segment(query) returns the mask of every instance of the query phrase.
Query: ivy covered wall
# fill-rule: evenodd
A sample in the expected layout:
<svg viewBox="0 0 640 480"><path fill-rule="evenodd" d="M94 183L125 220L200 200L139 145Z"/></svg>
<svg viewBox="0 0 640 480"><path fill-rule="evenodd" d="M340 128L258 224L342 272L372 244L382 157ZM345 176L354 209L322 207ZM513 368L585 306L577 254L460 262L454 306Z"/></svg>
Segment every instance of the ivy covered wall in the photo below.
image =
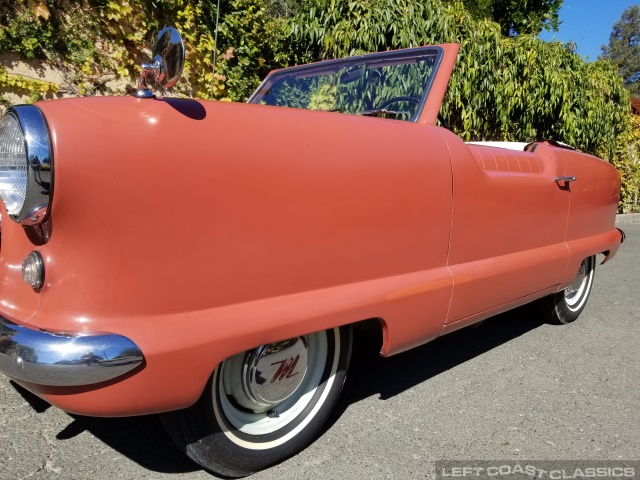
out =
<svg viewBox="0 0 640 480"><path fill-rule="evenodd" d="M39 59L65 73L65 81L51 82L32 75L17 75L0 61L0 109L7 92L26 94L30 101L62 95L124 94L126 83L135 84L139 64L148 59L149 49L157 32L165 25L175 25L184 36L187 52L184 78L176 88L177 95L243 102L270 70L293 64L360 53L436 43L459 42L462 50L443 106L443 116L464 140L530 140L552 137L609 160L622 172L623 184L621 211L639 211L638 120L629 114L629 97L615 68L605 62L586 63L564 43L547 43L530 36L503 37L498 23L472 17L460 2L431 0L296 0L294 9L273 0L221 0L215 75L212 71L216 10L215 1L175 0L84 0L78 3L67 0L0 0L0 55L16 51L25 59Z"/></svg>

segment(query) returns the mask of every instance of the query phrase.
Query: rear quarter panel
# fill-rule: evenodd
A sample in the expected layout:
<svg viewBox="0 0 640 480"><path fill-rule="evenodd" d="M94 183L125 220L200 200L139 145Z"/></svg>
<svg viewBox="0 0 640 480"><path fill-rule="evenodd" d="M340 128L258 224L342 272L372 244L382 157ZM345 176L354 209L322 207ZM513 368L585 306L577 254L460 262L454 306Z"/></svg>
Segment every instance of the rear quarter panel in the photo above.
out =
<svg viewBox="0 0 640 480"><path fill-rule="evenodd" d="M557 150L557 155L560 163L562 163L568 175L576 177L576 181L570 184L571 199L569 221L568 221L566 238L568 242L578 239L593 236L612 230L615 226L615 221L619 198L620 184L619 175L611 165L596 157L568 150Z"/></svg>
<svg viewBox="0 0 640 480"><path fill-rule="evenodd" d="M620 190L620 176L613 166L596 157L566 149L554 149L565 175L574 176L577 180L570 183L570 208L566 236L566 241L570 251L570 258L561 288L563 288L571 282L585 257L606 252L606 261L614 256L620 246L620 235L615 227L615 222Z"/></svg>

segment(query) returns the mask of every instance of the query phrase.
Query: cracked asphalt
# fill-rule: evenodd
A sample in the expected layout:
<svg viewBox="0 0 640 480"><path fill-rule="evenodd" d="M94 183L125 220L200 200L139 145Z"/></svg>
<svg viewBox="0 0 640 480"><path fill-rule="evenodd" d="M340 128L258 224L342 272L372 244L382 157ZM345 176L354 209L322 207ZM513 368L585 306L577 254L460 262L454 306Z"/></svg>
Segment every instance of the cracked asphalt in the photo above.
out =
<svg viewBox="0 0 640 480"><path fill-rule="evenodd" d="M377 343L370 332L358 332L351 369L340 405L322 437L299 455L267 471L253 475L253 479L427 478L431 461L444 459L531 460L567 459L610 460L640 460L640 223L623 225L628 237L615 260L597 269L594 290L581 319L567 326L549 326L526 307L492 318L479 327L465 329L398 356L386 359L376 356ZM214 478L176 451L155 416L117 419L102 419L69 415L26 392L0 375L0 479L171 479L190 480Z"/></svg>

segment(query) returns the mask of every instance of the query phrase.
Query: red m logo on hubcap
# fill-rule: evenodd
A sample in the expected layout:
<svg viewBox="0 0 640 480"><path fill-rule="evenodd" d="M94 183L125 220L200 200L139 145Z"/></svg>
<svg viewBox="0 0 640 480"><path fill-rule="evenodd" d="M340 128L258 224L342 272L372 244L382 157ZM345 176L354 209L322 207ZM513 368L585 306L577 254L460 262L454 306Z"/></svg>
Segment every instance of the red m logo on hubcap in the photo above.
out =
<svg viewBox="0 0 640 480"><path fill-rule="evenodd" d="M300 355L298 355L294 358L290 358L290 359L272 363L272 365L280 364L276 372L270 381L270 383L274 383L276 381L281 381L286 378L289 378L298 374L299 372L292 373L297 365Z"/></svg>

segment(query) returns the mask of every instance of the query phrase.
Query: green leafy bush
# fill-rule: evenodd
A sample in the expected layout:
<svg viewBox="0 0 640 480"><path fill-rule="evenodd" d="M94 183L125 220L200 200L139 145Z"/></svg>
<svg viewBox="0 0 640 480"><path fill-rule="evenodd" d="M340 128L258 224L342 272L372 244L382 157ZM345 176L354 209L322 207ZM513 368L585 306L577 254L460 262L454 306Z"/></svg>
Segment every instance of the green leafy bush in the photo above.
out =
<svg viewBox="0 0 640 480"><path fill-rule="evenodd" d="M612 159L612 163L619 171L621 175L622 186L621 190L620 213L640 213L640 116L629 114L630 129L623 134L617 144L617 150Z"/></svg>
<svg viewBox="0 0 640 480"><path fill-rule="evenodd" d="M183 36L187 50L187 61L185 67L185 75L189 81L189 86L183 85L182 92L187 95L192 94L201 98L213 98L240 101L246 100L264 77L272 69L287 66L295 57L282 34L282 20L267 17L263 0L229 0L222 9L219 24L215 74L213 70L215 31L215 7L212 2L175 2L184 4L180 10L175 12L174 23Z"/></svg>
<svg viewBox="0 0 640 480"><path fill-rule="evenodd" d="M158 31L166 25L175 25L184 36L187 55L185 66L185 79L177 88L182 95L238 101L246 100L260 81L271 69L283 67L298 60L283 32L283 19L267 16L264 0L225 0L221 2L215 74L213 72L216 2L183 0L86 0L82 2L22 0L0 0L0 53L11 51L21 53L26 59L39 58L76 72L73 93L90 94L98 91L108 94L103 85L105 78L117 77L134 82L142 62L148 60L142 49L151 47Z"/></svg>
<svg viewBox="0 0 640 480"><path fill-rule="evenodd" d="M615 69L603 62L586 63L561 43L547 43L531 36L503 37L497 24L488 20L476 20L458 3L447 5L438 0L426 0L417 3L410 0L332 0L328 8L323 10L312 8L296 16L289 24L290 31L296 41L316 59L332 58L358 53L403 48L425 44L457 42L461 44L461 50L443 106L443 115L456 132L467 140L489 139L531 141L542 137L562 140L590 153L602 152L605 146L610 157L615 150L617 138L627 129L629 97Z"/></svg>
<svg viewBox="0 0 640 480"><path fill-rule="evenodd" d="M558 42L548 43L527 35L509 37L502 36L499 25L489 20L473 18L464 8L461 2L444 3L439 0L415 2L408 0L311 0L311 4L289 21L288 27L297 48L315 60L422 45L453 42L461 44L460 54L443 104L442 113L455 132L466 140L531 141L544 138L558 140L574 145L580 150L604 157L621 170L623 183L621 209L637 208L638 186L640 182L637 148L630 143L630 130L629 95L615 67L604 61L586 63L566 45Z"/></svg>
<svg viewBox="0 0 640 480"><path fill-rule="evenodd" d="M111 93L105 85L108 78L118 78L134 83L158 31L167 24L175 25L184 36L187 53L185 79L177 85L177 92L183 96L245 101L269 70L297 63L427 44L455 42L461 44L461 51L441 112L452 127L464 140L527 140L549 137L575 145L580 150L604 156L622 171L623 186L621 209L638 209L638 125L630 120L628 95L614 67L606 62L585 63L563 43L547 43L529 36L503 37L499 24L469 14L460 1L429 0L221 0L217 49L214 53L216 2L207 0L84 0L78 3L65 0L0 0L0 52L19 52L26 58L40 58L72 72L72 86L64 85L65 92L74 94ZM0 72L0 91L26 91L34 101L50 91L62 90L62 86Z"/></svg>

